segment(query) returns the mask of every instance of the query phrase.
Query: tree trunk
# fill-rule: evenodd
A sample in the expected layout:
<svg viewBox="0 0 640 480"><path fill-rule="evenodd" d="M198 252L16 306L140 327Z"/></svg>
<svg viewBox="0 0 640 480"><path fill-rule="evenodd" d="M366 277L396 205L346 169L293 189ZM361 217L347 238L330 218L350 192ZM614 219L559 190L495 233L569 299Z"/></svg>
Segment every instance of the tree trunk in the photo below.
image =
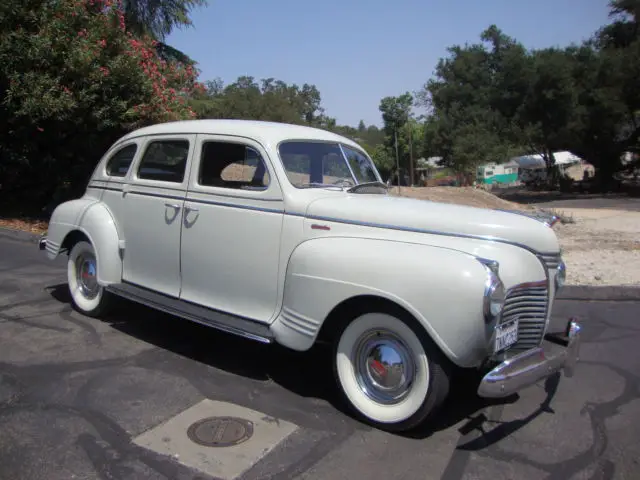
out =
<svg viewBox="0 0 640 480"><path fill-rule="evenodd" d="M617 190L617 186L613 175L620 170L621 162L620 158L621 152L613 152L609 151L599 156L599 160L595 165L595 177L597 188L602 192L609 192Z"/></svg>
<svg viewBox="0 0 640 480"><path fill-rule="evenodd" d="M554 154L550 149L548 149L547 176L547 182L550 188L554 189L558 186L559 182L559 173Z"/></svg>

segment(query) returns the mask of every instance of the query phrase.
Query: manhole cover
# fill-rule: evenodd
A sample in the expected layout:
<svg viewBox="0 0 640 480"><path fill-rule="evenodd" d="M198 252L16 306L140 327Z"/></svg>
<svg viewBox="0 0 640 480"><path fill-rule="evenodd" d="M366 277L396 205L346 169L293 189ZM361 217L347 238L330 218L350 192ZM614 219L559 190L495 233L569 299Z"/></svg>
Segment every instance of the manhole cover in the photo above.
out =
<svg viewBox="0 0 640 480"><path fill-rule="evenodd" d="M245 419L234 417L210 417L198 421L194 423L188 428L187 433L188 437L193 441L201 445L215 447L226 447L241 444L253 436L253 423Z"/></svg>

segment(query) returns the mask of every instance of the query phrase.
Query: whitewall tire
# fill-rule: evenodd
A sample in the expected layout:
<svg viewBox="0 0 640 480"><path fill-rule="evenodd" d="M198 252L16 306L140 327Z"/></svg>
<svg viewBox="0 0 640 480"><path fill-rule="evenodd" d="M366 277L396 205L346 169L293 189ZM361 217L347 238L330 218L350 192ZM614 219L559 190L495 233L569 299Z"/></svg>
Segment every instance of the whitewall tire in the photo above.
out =
<svg viewBox="0 0 640 480"><path fill-rule="evenodd" d="M77 310L88 316L97 316L102 315L110 304L111 296L97 281L98 262L96 253L91 243L84 241L79 241L73 247L69 255L67 267L67 275L69 290L73 303Z"/></svg>
<svg viewBox="0 0 640 480"><path fill-rule="evenodd" d="M388 313L376 312L361 315L349 322L341 331L335 345L334 354L334 371L338 385L349 404L363 419L379 428L392 431L408 430L421 424L442 402L448 393L449 381L444 358L422 328L411 318L402 319Z"/></svg>

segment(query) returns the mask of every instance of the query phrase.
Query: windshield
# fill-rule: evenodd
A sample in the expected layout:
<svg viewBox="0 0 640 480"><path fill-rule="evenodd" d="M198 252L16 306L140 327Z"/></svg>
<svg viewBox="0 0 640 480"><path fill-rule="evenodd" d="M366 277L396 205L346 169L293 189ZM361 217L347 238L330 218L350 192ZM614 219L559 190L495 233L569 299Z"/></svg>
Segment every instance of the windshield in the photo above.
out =
<svg viewBox="0 0 640 480"><path fill-rule="evenodd" d="M304 141L288 141L280 144L279 153L289 181L297 188L306 188L332 186L341 187L348 187L363 183L380 181L374 166L366 155L356 149L335 143Z"/></svg>

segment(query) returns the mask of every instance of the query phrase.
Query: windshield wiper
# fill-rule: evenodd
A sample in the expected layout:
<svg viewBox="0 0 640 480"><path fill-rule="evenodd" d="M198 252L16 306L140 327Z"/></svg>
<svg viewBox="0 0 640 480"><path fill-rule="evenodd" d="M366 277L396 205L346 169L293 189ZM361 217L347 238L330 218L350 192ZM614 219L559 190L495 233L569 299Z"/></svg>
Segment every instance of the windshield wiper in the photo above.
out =
<svg viewBox="0 0 640 480"><path fill-rule="evenodd" d="M344 188L340 185L330 184L312 182L310 183L306 183L299 185L303 188L338 188L342 189Z"/></svg>
<svg viewBox="0 0 640 480"><path fill-rule="evenodd" d="M355 185L348 189L347 192L353 192L358 190L359 188L364 187L368 187L375 186L383 188L388 191L388 187L385 183L378 181L372 181L370 182L366 182Z"/></svg>

